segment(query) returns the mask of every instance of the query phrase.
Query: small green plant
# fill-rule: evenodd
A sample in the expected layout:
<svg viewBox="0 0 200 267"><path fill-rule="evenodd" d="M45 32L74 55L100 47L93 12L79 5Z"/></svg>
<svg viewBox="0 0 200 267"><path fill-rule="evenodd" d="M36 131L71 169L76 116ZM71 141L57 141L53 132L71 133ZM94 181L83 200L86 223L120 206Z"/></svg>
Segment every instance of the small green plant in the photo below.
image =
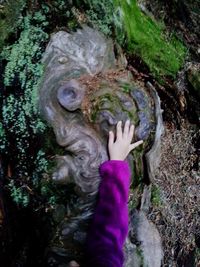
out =
<svg viewBox="0 0 200 267"><path fill-rule="evenodd" d="M100 1L96 0L84 0L86 12L86 14L90 23L94 26L95 26L103 33L108 36L112 35L113 29L113 18L114 20L113 14L114 6L113 1L109 0L104 0Z"/></svg>
<svg viewBox="0 0 200 267"><path fill-rule="evenodd" d="M48 160L47 152L42 149L38 151L36 158L34 162L35 167L32 176L32 182L34 189L40 196L40 198L42 197L47 206L49 205L52 207L56 205L60 198L59 193L60 195L60 190L57 189L56 185L55 185L50 177L55 167L55 162L49 159ZM47 146L44 148L48 151L49 147Z"/></svg>
<svg viewBox="0 0 200 267"><path fill-rule="evenodd" d="M10 189L10 194L13 199L14 202L18 205L20 205L24 207L27 207L29 203L29 194L26 192L24 187L23 186L19 187L18 187L14 184L14 180L11 180L8 185L9 191Z"/></svg>
<svg viewBox="0 0 200 267"><path fill-rule="evenodd" d="M12 142L10 139L15 139L16 153L19 160L19 166L21 161L24 168L24 160L28 154L30 136L33 140L39 133L43 133L46 127L42 120L38 117L37 98L38 87L43 71L43 67L41 63L41 59L44 48L42 46L43 43L47 41L48 35L43 31L47 24L45 16L39 12L36 12L33 16L29 15L24 18L22 24L19 26L23 29L17 42L12 45L4 47L4 48L1 54L1 58L7 60L7 64L5 68L4 81L5 86L10 87L15 86L17 80L21 89L18 93L14 91L4 100L2 110L3 123L4 127L9 128L9 135L7 139Z"/></svg>
<svg viewBox="0 0 200 267"><path fill-rule="evenodd" d="M36 158L34 162L35 167L34 170L32 177L32 183L35 194L39 195L40 200L42 200L46 207L55 208L56 205L59 204L67 203L70 199L71 196L74 200L74 203L76 203L77 197L73 194L73 197L72 194L74 191L74 184L70 184L67 186L60 186L54 183L51 177L53 172L54 171L56 166L56 162L48 156L52 148L48 146L50 144L46 143L44 147L44 149L39 150L37 154ZM54 148L57 149L55 144ZM46 134L49 132L45 133Z"/></svg>
<svg viewBox="0 0 200 267"><path fill-rule="evenodd" d="M34 166L34 162L33 160L40 146L38 142L42 133L44 133L46 126L45 124L38 114L38 88L43 72L43 67L41 60L45 45L48 39L48 34L44 31L48 25L46 17L41 11L29 14L21 20L21 22L18 26L18 31L21 32L17 41L11 45L5 46L0 55L3 60L7 62L4 74L4 85L8 88L10 93L6 97L2 98L2 104L1 112L2 122L0 125L0 135L1 139L0 144L0 148L5 150L8 154L11 153L15 155L13 162L15 167L13 176L23 180L23 186L17 187L14 183L14 178L13 177L9 185L10 191L14 201L18 204L24 206L28 205L29 200L28 193L24 189L28 183L29 177L31 177Z"/></svg>

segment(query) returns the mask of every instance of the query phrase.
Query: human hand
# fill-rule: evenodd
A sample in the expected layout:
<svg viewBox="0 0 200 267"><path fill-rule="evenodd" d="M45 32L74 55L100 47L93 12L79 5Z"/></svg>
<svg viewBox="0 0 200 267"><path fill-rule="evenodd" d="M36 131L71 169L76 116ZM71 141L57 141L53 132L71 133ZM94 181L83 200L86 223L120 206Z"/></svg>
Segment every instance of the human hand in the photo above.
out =
<svg viewBox="0 0 200 267"><path fill-rule="evenodd" d="M135 128L133 124L130 127L130 122L131 121L127 120L124 127L124 129L122 132L122 123L120 120L117 124L116 129L116 139L114 143L114 134L111 130L109 133L109 137L108 146L110 160L125 160L131 150L132 150L144 142L141 140L132 144L131 144L134 133L134 130Z"/></svg>
<svg viewBox="0 0 200 267"><path fill-rule="evenodd" d="M70 261L70 263L66 266L71 267L80 267L80 265L75 261Z"/></svg>

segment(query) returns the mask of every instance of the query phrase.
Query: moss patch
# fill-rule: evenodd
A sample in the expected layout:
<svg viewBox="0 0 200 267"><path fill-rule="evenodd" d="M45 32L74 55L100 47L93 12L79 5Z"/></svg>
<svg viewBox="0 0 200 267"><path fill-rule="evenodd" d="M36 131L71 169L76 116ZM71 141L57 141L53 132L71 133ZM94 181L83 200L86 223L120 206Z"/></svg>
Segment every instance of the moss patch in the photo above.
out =
<svg viewBox="0 0 200 267"><path fill-rule="evenodd" d="M183 64L186 53L186 49L184 45L172 34L171 36L164 36L164 26L154 21L152 18L148 17L142 13L137 5L136 0L123 1L115 0L115 4L120 18L126 33L128 41L128 50L135 53L140 56L149 67L151 71L154 75L158 77L166 75L172 76L174 77Z"/></svg>
<svg viewBox="0 0 200 267"><path fill-rule="evenodd" d="M155 206L160 206L162 204L162 200L161 193L159 189L160 188L155 185L152 186L151 195L151 201L154 207Z"/></svg>

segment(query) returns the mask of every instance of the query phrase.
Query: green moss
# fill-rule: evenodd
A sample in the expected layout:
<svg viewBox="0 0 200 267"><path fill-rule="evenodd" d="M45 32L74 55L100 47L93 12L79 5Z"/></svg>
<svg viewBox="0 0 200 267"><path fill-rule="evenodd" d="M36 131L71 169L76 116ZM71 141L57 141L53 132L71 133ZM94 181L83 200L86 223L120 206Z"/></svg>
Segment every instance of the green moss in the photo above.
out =
<svg viewBox="0 0 200 267"><path fill-rule="evenodd" d="M143 186L141 185L136 187L131 184L129 193L130 194L128 195L132 197L129 197L128 207L129 205L129 210L137 209L140 205L140 201L141 195L143 192ZM133 178L134 180L134 174L132 174Z"/></svg>
<svg viewBox="0 0 200 267"><path fill-rule="evenodd" d="M132 87L133 86L129 84L131 83L122 83L121 87L122 87L123 92L128 93L131 91Z"/></svg>
<svg viewBox="0 0 200 267"><path fill-rule="evenodd" d="M153 185L152 184L151 193L151 201L154 207L155 206L161 206L162 203L160 190L157 186Z"/></svg>
<svg viewBox="0 0 200 267"><path fill-rule="evenodd" d="M183 64L186 52L186 48L184 46L173 34L166 37L164 34L164 26L154 21L152 18L148 17L142 13L137 5L136 0L123 1L115 0L115 3L118 14L122 22L123 28L126 33L128 41L128 48L129 52L133 52L140 56L149 67L151 71L154 75L158 77L166 75L172 76L174 77Z"/></svg>
<svg viewBox="0 0 200 267"><path fill-rule="evenodd" d="M99 96L98 99L98 100L93 108L92 112L91 113L90 121L95 123L96 119L97 116L100 110L108 110L112 113L114 113L115 108L120 106L120 104L119 99L115 96L110 94L110 93L106 93L104 94Z"/></svg>
<svg viewBox="0 0 200 267"><path fill-rule="evenodd" d="M24 7L25 7L26 1L24 0L11 0L7 1L4 2L7 2L2 5L0 5L0 51L5 41L8 37L20 23L20 22L22 19L21 13Z"/></svg>
<svg viewBox="0 0 200 267"><path fill-rule="evenodd" d="M186 48L179 39L178 40L174 34L169 35L165 30L164 24L157 22L143 13L138 6L136 0L123 1L117 0L104 0L99 2L98 0L84 0L83 3L77 2L83 6L92 25L96 25L100 31L109 36L116 38L119 43L124 46L126 50L128 49L129 53L133 53L141 57L148 66L153 75L162 80L162 76L170 76L175 77L178 70L182 67L186 54Z"/></svg>

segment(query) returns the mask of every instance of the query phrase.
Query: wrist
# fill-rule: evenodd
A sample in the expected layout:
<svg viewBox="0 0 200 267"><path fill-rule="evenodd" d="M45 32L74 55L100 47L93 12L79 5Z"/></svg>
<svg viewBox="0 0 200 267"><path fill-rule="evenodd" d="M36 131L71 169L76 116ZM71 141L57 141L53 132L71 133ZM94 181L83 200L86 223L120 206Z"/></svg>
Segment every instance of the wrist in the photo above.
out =
<svg viewBox="0 0 200 267"><path fill-rule="evenodd" d="M110 160L117 161L124 161L125 159L124 158L116 157L110 157Z"/></svg>
<svg viewBox="0 0 200 267"><path fill-rule="evenodd" d="M126 160L122 159L117 158L119 159L114 158L113 159L109 159L109 161L115 161L118 162L116 161L122 162Z"/></svg>

